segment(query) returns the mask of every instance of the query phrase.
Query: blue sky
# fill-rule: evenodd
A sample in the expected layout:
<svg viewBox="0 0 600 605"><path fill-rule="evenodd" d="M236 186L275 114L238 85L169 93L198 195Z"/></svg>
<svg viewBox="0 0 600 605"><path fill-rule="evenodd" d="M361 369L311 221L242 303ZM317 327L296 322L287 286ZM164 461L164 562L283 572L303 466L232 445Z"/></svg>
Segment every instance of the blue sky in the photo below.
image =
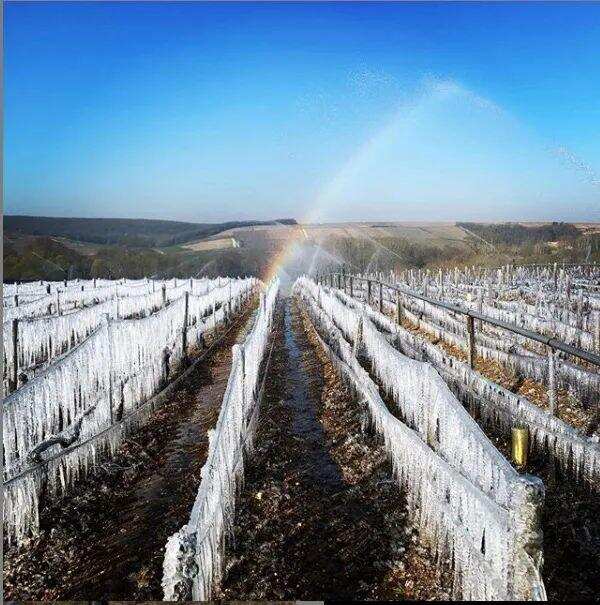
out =
<svg viewBox="0 0 600 605"><path fill-rule="evenodd" d="M500 220L521 219L600 220L600 4L348 3L5 3L5 213L69 216L139 217L207 221L290 216L314 220Z"/></svg>

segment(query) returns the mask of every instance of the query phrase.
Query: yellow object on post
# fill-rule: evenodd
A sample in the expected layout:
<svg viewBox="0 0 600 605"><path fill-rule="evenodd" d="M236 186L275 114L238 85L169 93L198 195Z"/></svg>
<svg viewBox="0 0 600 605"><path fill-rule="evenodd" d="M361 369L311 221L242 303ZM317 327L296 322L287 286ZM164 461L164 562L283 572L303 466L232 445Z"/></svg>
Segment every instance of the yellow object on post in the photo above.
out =
<svg viewBox="0 0 600 605"><path fill-rule="evenodd" d="M512 457L513 461L517 466L522 467L527 464L529 444L529 432L527 428L515 428L512 429Z"/></svg>

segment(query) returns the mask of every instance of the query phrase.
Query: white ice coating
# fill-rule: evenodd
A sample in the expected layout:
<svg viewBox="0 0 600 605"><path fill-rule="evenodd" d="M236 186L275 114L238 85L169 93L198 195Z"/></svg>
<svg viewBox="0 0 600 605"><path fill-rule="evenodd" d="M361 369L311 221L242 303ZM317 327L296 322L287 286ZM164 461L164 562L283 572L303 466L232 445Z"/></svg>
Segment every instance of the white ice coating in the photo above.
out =
<svg viewBox="0 0 600 605"><path fill-rule="evenodd" d="M3 320L5 323L15 319L40 317L45 315L49 315L57 312L57 294L52 295L47 295L41 298L15 306L3 309Z"/></svg>
<svg viewBox="0 0 600 605"><path fill-rule="evenodd" d="M514 426L525 426L529 429L533 451L545 456L549 455L577 478L594 486L600 477L600 444L579 434L574 428L522 397L485 378L466 364L446 354L433 344L403 328L394 321L365 304L350 297L340 290L335 290L336 295L347 304L366 313L376 326L389 334L392 344L405 354L413 358L428 361L437 369L463 404L478 409L481 422L493 429L498 429L508 434Z"/></svg>
<svg viewBox="0 0 600 605"><path fill-rule="evenodd" d="M319 286L311 280L300 278L297 282L298 292L309 292L313 300L318 298L320 307L341 331L349 342L368 359L373 374L398 407L402 421L410 427L455 469L502 505L506 506L510 496L510 483L516 479L517 473L490 441L456 398L431 364L410 359L395 349L375 327L366 315L346 305L327 288ZM356 335L359 322L361 323L361 343L356 343Z"/></svg>
<svg viewBox="0 0 600 605"><path fill-rule="evenodd" d="M44 295L30 301L19 302L19 307L14 305L14 294L13 302L4 309L3 321L8 321L14 319L32 318L61 313L69 312L75 309L100 303L114 298L123 299L130 297L138 297L146 294L162 292L164 286L166 294L166 299L170 301L177 299L186 291L194 295L201 295L206 293L214 287L221 287L229 283L230 278L217 278L213 280L205 279L175 279L166 281L146 280L131 281L127 280L112 281L106 280L98 280L96 285L92 282L83 282L71 283L66 287L58 285L48 294L44 285ZM5 290L11 284L4 284Z"/></svg>
<svg viewBox="0 0 600 605"><path fill-rule="evenodd" d="M488 336L478 329L475 337L477 354L487 360L497 361L509 371L545 384L548 380L548 368L547 357L536 353L511 340L511 333L505 331L506 336L505 340ZM404 316L412 323L447 343L456 346L464 351L468 350L468 345L466 324L453 318L451 312L422 301L418 301L402 296ZM558 386L583 403L592 405L597 402L600 392L600 375L597 371L589 370L565 360L561 360L556 365L556 375ZM385 303L386 310L391 310L391 303Z"/></svg>
<svg viewBox="0 0 600 605"><path fill-rule="evenodd" d="M518 372L521 376L544 382L548 380L548 367L545 346L523 336L512 333L484 322L477 322L475 333L477 353L485 358L501 363L510 371ZM593 334L557 321L531 316L524 320L527 314L507 312L484 304L481 295L474 297L458 290L463 284L454 285L446 283L443 288L453 290L451 301L459 306L484 313L490 309L489 316L530 329L535 328L543 335L552 336L557 334L573 344L589 350L600 349L600 323L589 307L582 307L583 289L573 304L577 309L576 319L580 325L588 325L593 317L594 330ZM447 342L466 349L467 334L464 316L411 296L409 291L399 292L383 285L383 309L395 312L396 301L399 296L403 311L408 319ZM594 406L598 400L600 391L600 374L595 367L581 363L575 358L571 361L566 359L566 355L560 353L556 370L556 377L559 386L586 406ZM409 281L413 290L432 296L432 289L427 272L423 277L424 283L419 286L412 277ZM366 281L354 278L353 293L360 301L368 298ZM543 281L536 295L537 302L547 299L552 294L545 291L542 296L541 292L544 287ZM379 296L379 287L373 284L370 301L377 305ZM510 304L528 306L521 298L517 301L511 299ZM522 285L515 296L524 294ZM572 301L565 299L564 304L568 306ZM491 300L491 304L498 305L498 300Z"/></svg>
<svg viewBox="0 0 600 605"><path fill-rule="evenodd" d="M5 295L3 298L3 308L5 309L17 306L26 303L33 302L39 300L44 297L47 293L35 293L33 294L23 294L7 296Z"/></svg>
<svg viewBox="0 0 600 605"><path fill-rule="evenodd" d="M435 324L457 335L466 337L467 333L466 323L462 315L462 320L452 312L423 301L418 300L400 293L400 298L404 311L409 310L407 317L413 321L416 316L417 320L425 316L432 325ZM506 352L516 352L522 355L535 355L535 352L524 347L520 342L528 342L532 344L530 340L515 334L502 330L482 321L475 332L475 339L477 343ZM387 299L384 304L387 311L393 310L392 305ZM392 294L388 299L394 299Z"/></svg>
<svg viewBox="0 0 600 605"><path fill-rule="evenodd" d="M37 513L29 508L37 503L38 493L30 493L46 482L54 493L69 486L96 461L97 455L107 448L113 451L120 439L120 430L106 432L148 400L173 376L184 356L183 339L186 300L182 296L158 312L141 319L101 321L100 326L83 342L5 399L3 405L3 437L5 489L5 525L8 535L19 539L37 531ZM230 294L238 299L232 302L239 309L239 298L257 285L256 279L246 279L213 289L206 296L189 295L190 309L204 309L205 317L188 332L187 348L200 344L198 338L206 329L210 330L223 320ZM72 447L77 448L63 456L62 452Z"/></svg>
<svg viewBox="0 0 600 605"><path fill-rule="evenodd" d="M3 405L3 440L5 461L4 472L7 479L11 478L28 466L27 457L34 447L49 437L60 433L75 422L83 414L100 403L107 403L110 377L106 370L110 365L111 354L109 330L106 324L91 337L65 357L53 365L51 369L28 383L5 399Z"/></svg>
<svg viewBox="0 0 600 605"><path fill-rule="evenodd" d="M568 306L558 304L540 297L537 298L535 304L529 304L523 300L497 300L491 301L493 305L498 308L517 313L525 313L531 317L537 316L546 320L560 321L568 326L575 326L591 333L599 314L594 308L594 299L584 299L581 296L576 299L575 305L577 310L573 311ZM583 295L583 289L579 292Z"/></svg>
<svg viewBox="0 0 600 605"><path fill-rule="evenodd" d="M386 281L439 300L449 300L455 304L481 312L492 317L566 342L571 345L591 351L600 350L598 327L600 320L600 267L596 265L581 265L565 266L551 265L547 266L513 267L507 266L492 270L465 266L464 270L455 269L446 273L432 274L428 271L406 271L399 275L381 276Z"/></svg>
<svg viewBox="0 0 600 605"><path fill-rule="evenodd" d="M509 294L518 289L529 291L542 289L555 294L556 298L566 298L573 290L582 289L587 294L597 293L600 282L600 264L581 265L565 265L551 264L549 265L506 266L494 268L474 267L455 268L444 271L417 270L413 269L403 271L398 275L393 275L399 283L405 283L416 287L423 283L426 277L430 278L432 284L438 287L460 289L466 291L472 291L483 286L493 286L495 291Z"/></svg>
<svg viewBox="0 0 600 605"><path fill-rule="evenodd" d="M265 359L280 282L276 279L270 283L251 331L242 344L234 346L232 365L216 428L209 432L209 448L206 462L201 471L201 482L188 523L167 541L162 582L165 601L178 600L206 601L210 599L214 586L218 584L221 578L225 538L232 530L236 493L243 474L244 457L251 450L258 411L261 370Z"/></svg>
<svg viewBox="0 0 600 605"><path fill-rule="evenodd" d="M570 345L590 351L594 351L595 347L594 338L594 334L569 325L555 319L546 319L528 314L524 312L515 312L496 308L483 303L482 313L486 316L530 330L534 332L558 339L563 341ZM476 310L476 302L467 302L466 306L472 310Z"/></svg>
<svg viewBox="0 0 600 605"><path fill-rule="evenodd" d="M195 324L198 319L233 296L237 296L240 290L247 287L248 280L188 280L182 281L183 286L166 290L168 294L163 301L162 287L154 292L145 292L153 287L152 282L135 287L126 286L135 294L128 296L113 296L117 286L122 290L125 286L119 285L102 288L105 294L113 294L112 298L63 315L54 315L30 319L20 319L17 326L18 336L17 341L18 375L24 374L30 379L50 362L61 356L83 341L100 326L106 313L110 319L141 318L145 317L157 311L167 304L182 297L187 292L193 292L190 298L191 324ZM5 359L3 379L5 392L9 392L14 385L10 384L14 371L14 356L12 336L13 326L11 320L3 323L4 337L3 343ZM198 316L197 309L201 309L202 313ZM94 300L88 298L87 303ZM201 333L194 333L197 337Z"/></svg>
<svg viewBox="0 0 600 605"><path fill-rule="evenodd" d="M38 294L45 294L49 292L79 290L83 287L85 289L113 286L117 284L130 287L144 286L154 281L147 278L143 278L135 280L123 279L116 280L102 279L77 279L66 281L40 281L21 283L15 283L3 284L3 294L5 298L11 296L25 294L29 295Z"/></svg>
<svg viewBox="0 0 600 605"><path fill-rule="evenodd" d="M478 449L482 468L498 462L495 475L505 481L502 494L494 490L486 493L476 485L482 480L478 471L473 480L467 476L467 466L449 456L451 462L435 450L437 443L427 443L427 437L392 415L381 398L376 385L355 357L353 349L344 336L344 329L350 329L351 312L344 312L331 301L331 294L309 280L301 279L296 282L295 291L302 297L322 345L337 369L355 389L360 399L365 403L376 430L382 437L393 464L394 474L407 493L410 515L418 527L422 538L429 543L440 561L451 560L455 579L453 595L466 600L545 599L545 590L539 572L542 555L539 544L528 554L522 546L526 543L531 548L529 532L535 524L525 509L525 503L537 502L533 507L539 512L543 490L539 481L519 477L489 442ZM450 409L440 415L440 423L468 438L466 427L470 425L476 435L479 430ZM414 376L417 366L407 361L395 377L388 376L401 390L406 380L410 390L417 385L419 378ZM377 353L381 358L388 356L397 360L398 356L381 346ZM377 340L376 335L365 336L365 330L370 332L369 321L363 316L363 338ZM417 399L420 395L417 388L413 394ZM424 417L430 412L423 410Z"/></svg>
<svg viewBox="0 0 600 605"><path fill-rule="evenodd" d="M508 331L484 322L479 322L476 332L476 341L490 348L521 355L531 355L536 353L542 357L546 354L544 346L523 336ZM424 301L418 300L406 294L400 294L400 298L403 308L407 308L419 316L423 315L443 327L456 334L465 335L466 331L464 316L460 316L452 312ZM566 363L566 372L579 380L579 375L574 369L580 367L585 373L585 368L574 363ZM385 307L390 310L391 302L396 299L397 293L387 289ZM596 348L600 351L600 334L598 330L600 323L596 323L596 333L592 336L596 343ZM468 303L474 310L479 311L483 310L483 305ZM584 380L591 380L593 385L594 378L584 378ZM592 368L588 373L597 374Z"/></svg>

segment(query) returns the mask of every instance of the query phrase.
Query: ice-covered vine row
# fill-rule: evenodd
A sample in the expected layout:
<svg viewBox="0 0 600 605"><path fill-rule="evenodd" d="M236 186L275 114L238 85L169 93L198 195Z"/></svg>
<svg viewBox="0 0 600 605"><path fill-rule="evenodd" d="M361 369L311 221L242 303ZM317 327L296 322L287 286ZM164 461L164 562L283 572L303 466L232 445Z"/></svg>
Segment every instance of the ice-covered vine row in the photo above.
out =
<svg viewBox="0 0 600 605"><path fill-rule="evenodd" d="M596 486L600 477L600 443L579 434L575 429L523 397L509 391L482 376L463 362L446 354L427 340L412 333L370 306L349 296L340 290L335 290L336 295L345 303L364 312L379 329L387 333L391 343L402 352L413 358L430 362L440 373L463 404L477 411L481 422L493 429L508 433L514 426L525 426L529 428L533 451L542 456L549 456L555 460L566 470L590 485Z"/></svg>
<svg viewBox="0 0 600 605"><path fill-rule="evenodd" d="M422 287L427 281L439 288L452 288L472 291L489 286L503 295L509 295L519 289L535 294L541 288L558 299L567 297L572 291L583 289L586 293L594 294L600 284L600 264L576 264L564 265L555 263L544 265L508 265L492 268L477 266L456 267L448 270L432 270L406 269L395 276L398 283L404 283L413 288Z"/></svg>
<svg viewBox="0 0 600 605"><path fill-rule="evenodd" d="M446 300L537 332L560 339L572 345L591 351L600 351L600 265L571 265L560 267L555 264L543 266L507 266L495 269L475 267L456 268L450 271L408 270L397 275L381 276L383 280L439 300Z"/></svg>
<svg viewBox="0 0 600 605"><path fill-rule="evenodd" d="M468 476L469 465L463 460L440 455L422 431L422 425L415 430L391 414L381 398L377 386L357 360L353 348L346 339L351 333L360 334L359 322L353 327L350 323L352 315L362 317L362 339L378 340L377 335L366 336L365 328L370 323L366 315L352 310L348 313L333 302L331 293L306 279L300 279L294 288L302 298L322 345L337 369L352 386L365 404L377 432L381 435L392 461L395 475L401 485L406 489L410 515L418 527L422 538L429 543L440 561L452 560L454 575L454 595L467 600L528 599L545 599L545 590L539 571L542 557L539 518L544 486L537 479L520 477L491 445L477 449L483 467L505 482L501 489L480 489L481 475L477 470L473 479ZM416 367L407 363L397 376L387 378L395 381L397 390L406 389L406 398L420 399L419 378L413 375ZM452 409L439 416L440 426L444 425L444 431L458 430L463 438L468 437L463 429L468 426L468 421ZM390 354L397 364L399 357L381 347L377 354L381 357ZM424 408L423 415L434 412L436 404L432 404L429 411ZM456 442L457 451L462 447Z"/></svg>
<svg viewBox="0 0 600 605"><path fill-rule="evenodd" d="M190 322L193 326L209 309L228 300L240 280L221 279L215 280L196 280L196 284L188 280L182 281L182 285L168 289L122 297L114 297L94 305L63 315L54 315L32 319L21 319L14 327L11 321L4 322L4 381L5 393L14 390L14 378L15 364L13 335L12 330L17 329L17 386L33 377L35 373L44 369L47 363L64 354L83 341L98 328L106 315L111 319L144 317L175 301L186 293L190 293ZM147 289L138 286L136 290Z"/></svg>
<svg viewBox="0 0 600 605"><path fill-rule="evenodd" d="M224 555L224 542L232 527L237 487L243 476L244 457L251 449L258 409L261 372L266 355L280 283L276 279L269 286L252 329L242 344L234 346L232 367L216 428L209 432L209 449L206 462L201 471L201 482L191 514L189 522L170 538L167 543L164 564L163 586L165 601L184 600L204 601L210 599L214 587L220 580Z"/></svg>
<svg viewBox="0 0 600 605"><path fill-rule="evenodd" d="M322 287L307 279L301 278L297 281L299 292L310 292L312 297L319 300L320 307L341 330L345 338L351 342L356 353L366 356L373 374L398 407L402 420L458 471L501 504L506 505L509 495L508 485L517 477L515 470L496 449L449 389L437 372L430 364L410 359L392 347L366 315L346 305L327 288Z"/></svg>
<svg viewBox="0 0 600 605"><path fill-rule="evenodd" d="M230 278L202 279L191 279L177 279L164 281L150 280L139 280L139 282L113 281L106 280L99 284L81 282L61 288L59 285L43 296L22 304L5 305L3 321L8 321L13 319L32 318L69 312L75 309L100 303L115 298L123 299L128 297L165 291L165 298L172 300L178 298L185 290L195 295L202 294L213 287L226 285ZM5 291L11 284L4 284ZM9 300L15 300L13 295Z"/></svg>
<svg viewBox="0 0 600 605"><path fill-rule="evenodd" d="M575 303L576 313L568 311L568 307L554 304L547 306L552 294L544 293L541 289L536 292L537 306L533 307L520 299L508 301L499 300L496 293L480 288L474 293L461 291L453 285L442 288L433 286L426 275L423 284L417 287L410 287L391 276L393 281L389 282L403 289L402 299L405 304L427 308L432 315L444 313L445 310L410 296L410 292L417 292L433 299L451 303L466 310L476 311L490 317L549 337L556 338L576 347L591 351L600 351L600 313L592 308L591 297L584 298L582 289ZM364 300L368 297L366 278L357 277L354 282L353 291ZM486 333L499 338L506 337L506 332L496 327L483 323L482 328ZM511 335L512 339L535 350L539 350L540 345L518 335ZM396 302L396 291L383 285L383 297L385 301ZM378 299L379 292L372 293L372 298ZM540 305L540 300L545 300L544 306ZM374 276L378 278L386 276Z"/></svg>
<svg viewBox="0 0 600 605"><path fill-rule="evenodd" d="M351 292L357 299L370 302L382 310L401 315L415 325L447 343L468 351L468 340L466 316L460 312L447 309L435 304L441 290L447 291L446 301L458 308L473 310L511 325L528 329L542 336L561 339L591 351L600 350L600 321L588 304L591 299L587 298L586 305L582 305L584 287L589 295L594 286L595 268L586 268L580 272L578 296L574 304L578 311L572 318L577 325L588 325L593 317L594 334L555 319L551 321L538 316L496 308L499 304L517 308L530 307L523 284L510 293L508 301L496 295L484 302L483 290L479 288L476 295L460 288L470 285L459 281L465 274L478 276L479 270L454 271L452 281L441 275L436 279L427 272L417 272L424 282L417 284L412 273L408 271L410 290L401 282L398 287L374 281L372 277L346 276L343 281L338 277L337 285ZM475 354L496 362L508 372L520 378L529 378L540 383L552 384L567 392L574 404L590 409L597 405L600 397L600 370L594 364L581 361L578 357L559 352L550 359L546 345L484 321L475 321ZM547 291L547 285L543 280L535 296L538 302L552 297L552 291ZM415 296L414 292L428 296L432 300L428 302ZM558 273L558 286L565 278ZM394 274L387 277L393 283ZM570 295L564 294L568 304ZM550 373L550 366L554 366L554 371ZM550 272L547 268L541 274Z"/></svg>
<svg viewBox="0 0 600 605"><path fill-rule="evenodd" d="M101 451L106 448L114 449L120 440L121 428L112 429L151 398L174 374L187 352L184 348L201 344L202 334L222 321L228 311L236 312L245 296L257 285L256 279L243 279L214 289L204 296L190 296L186 323L186 297L180 298L153 315L140 319L106 321L88 338L21 388L7 397L3 404L3 431L5 494L5 526L9 535L18 539L37 530L37 499L44 483L50 495L63 491L93 464Z"/></svg>
<svg viewBox="0 0 600 605"><path fill-rule="evenodd" d="M157 285L165 284L166 288L172 288L177 287L191 278L173 278L166 280L154 280L147 278L143 278L135 280L125 279L114 280L97 278L99 279L81 279L57 281L42 281L19 283L5 283L3 287L3 297L9 307L11 303L11 299L15 296L41 296L50 293L69 291L76 291L107 287L122 286L127 288L146 287L154 281ZM207 277L199 279L193 279L194 284L201 284L202 282L209 281ZM215 278L218 280L225 280L229 278Z"/></svg>
<svg viewBox="0 0 600 605"><path fill-rule="evenodd" d="M505 331L505 339L487 335L484 324L475 332L476 354L487 360L497 361L511 373L530 378L544 384L548 384L548 357L526 348L510 333ZM401 295L404 316L413 324L447 343L467 351L468 345L466 324L454 318L452 313L444 309L410 297ZM584 404L590 406L597 403L600 392L600 373L573 363L562 358L555 366L556 371L557 385ZM385 308L389 311L393 311L391 303L385 302Z"/></svg>

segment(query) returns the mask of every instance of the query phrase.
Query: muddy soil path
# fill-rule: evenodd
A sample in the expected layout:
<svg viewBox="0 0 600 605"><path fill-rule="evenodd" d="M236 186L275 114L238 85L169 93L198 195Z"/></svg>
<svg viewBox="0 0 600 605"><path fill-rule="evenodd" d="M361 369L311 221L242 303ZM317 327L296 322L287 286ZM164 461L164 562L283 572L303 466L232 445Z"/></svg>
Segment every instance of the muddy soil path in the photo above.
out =
<svg viewBox="0 0 600 605"><path fill-rule="evenodd" d="M197 367L174 394L171 401L153 414L146 425L124 442L113 459L102 466L94 476L77 486L76 491L43 509L41 519L41 535L23 547L6 553L4 564L4 595L7 600L161 600L163 596L160 584L165 543L169 536L187 522L200 481L200 471L207 453L207 430L215 426L230 370L232 346L245 331L251 320L252 310L248 309L235 322L221 343Z"/></svg>
<svg viewBox="0 0 600 605"><path fill-rule="evenodd" d="M276 321L275 345L256 437L256 450L249 463L235 521L233 539L227 547L227 564L218 598L232 600L436 598L447 596L440 591L438 574L407 522L403 496L394 481L382 447L361 431L361 411L357 403L339 381L328 361L305 328L302 314L292 299L286 299Z"/></svg>

